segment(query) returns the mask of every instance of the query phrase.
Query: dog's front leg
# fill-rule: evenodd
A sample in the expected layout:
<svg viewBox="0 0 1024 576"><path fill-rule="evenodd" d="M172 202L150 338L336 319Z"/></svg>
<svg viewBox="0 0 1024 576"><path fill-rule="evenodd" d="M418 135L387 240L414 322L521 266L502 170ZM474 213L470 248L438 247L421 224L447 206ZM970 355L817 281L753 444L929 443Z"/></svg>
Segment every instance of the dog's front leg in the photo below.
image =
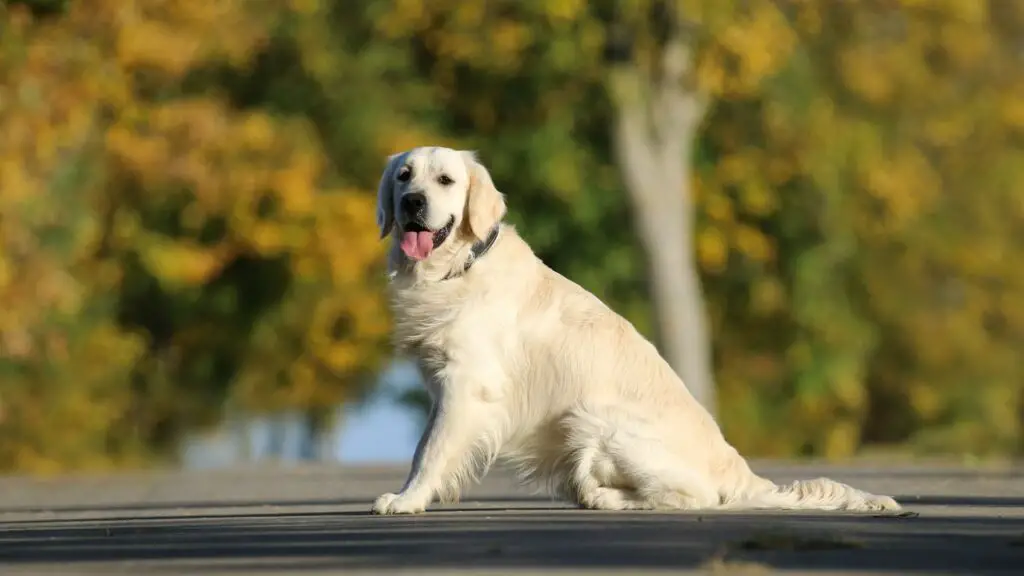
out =
<svg viewBox="0 0 1024 576"><path fill-rule="evenodd" d="M426 427L415 452L410 473L403 489L397 494L382 494L373 504L373 512L379 514L403 514L423 512L436 496L444 495L453 499L457 496L462 482L477 463L477 449L482 441L489 437L489 432L494 422L486 403L473 396L452 394L442 394L432 408Z"/></svg>

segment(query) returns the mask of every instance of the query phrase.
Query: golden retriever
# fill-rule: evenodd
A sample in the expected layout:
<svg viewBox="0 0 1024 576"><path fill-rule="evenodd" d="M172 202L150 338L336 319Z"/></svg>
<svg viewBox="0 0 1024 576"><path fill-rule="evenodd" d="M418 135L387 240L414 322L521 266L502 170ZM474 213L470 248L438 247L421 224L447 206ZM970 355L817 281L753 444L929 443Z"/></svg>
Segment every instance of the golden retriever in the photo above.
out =
<svg viewBox="0 0 1024 576"><path fill-rule="evenodd" d="M768 508L871 511L900 509L892 498L870 494L824 477L781 486L752 472L744 458L725 440L718 425L695 399L653 345L599 299L541 262L512 226L502 221L507 208L489 173L472 152L424 146L391 156L380 180L377 219L382 238L392 237L388 268L396 347L417 360L433 405L403 489L379 496L371 507L375 514L421 513L434 501L455 501L467 480L478 478L499 457L513 465L524 482L539 482L583 508L608 510L637 509L703 510Z"/></svg>

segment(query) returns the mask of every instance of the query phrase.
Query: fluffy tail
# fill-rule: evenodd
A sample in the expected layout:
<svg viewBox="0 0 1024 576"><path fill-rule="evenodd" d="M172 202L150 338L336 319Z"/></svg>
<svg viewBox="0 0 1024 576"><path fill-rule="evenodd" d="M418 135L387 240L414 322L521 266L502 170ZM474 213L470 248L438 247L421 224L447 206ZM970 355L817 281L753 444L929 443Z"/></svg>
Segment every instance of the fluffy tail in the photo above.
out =
<svg viewBox="0 0 1024 576"><path fill-rule="evenodd" d="M788 485L777 485L766 481L760 489L732 501L723 503L722 509L775 509L877 511L892 511L901 509L900 505L890 496L875 495L827 478L819 478L810 480L797 480Z"/></svg>

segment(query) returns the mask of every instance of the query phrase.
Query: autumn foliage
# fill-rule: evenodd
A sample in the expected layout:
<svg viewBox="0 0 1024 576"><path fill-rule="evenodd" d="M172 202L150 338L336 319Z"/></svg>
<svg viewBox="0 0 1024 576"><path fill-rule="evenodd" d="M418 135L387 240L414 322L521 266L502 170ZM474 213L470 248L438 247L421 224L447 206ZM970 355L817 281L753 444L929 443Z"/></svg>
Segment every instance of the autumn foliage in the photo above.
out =
<svg viewBox="0 0 1024 576"><path fill-rule="evenodd" d="M252 76L259 57L281 40L277 27L286 17L299 26L315 17L300 6L275 8L228 0L201 2L156 1L73 3L59 16L34 18L20 5L5 14L0 53L0 86L0 137L2 141L0 287L7 307L0 323L0 467L37 471L138 462L171 451L182 430L218 422L223 407L325 409L355 393L377 365L388 326L379 288L381 248L374 229L372 175L356 178L335 160L309 116L280 110L232 85Z"/></svg>
<svg viewBox="0 0 1024 576"><path fill-rule="evenodd" d="M606 57L619 33L630 39L627 56L644 67L659 31L653 2L382 1L98 0L10 3L0 17L0 290L0 468L36 471L141 464L172 455L183 432L218 423L224 411L297 408L316 415L359 394L386 356L389 325L382 292L381 245L373 224L374 187L386 153L435 142L479 149L510 201L511 217L544 260L602 297L649 335L653 330L645 263L611 150ZM693 162L697 217L696 248L712 323L721 420L730 439L747 454L848 456L870 445L897 445L930 452L1008 453L1022 447L1024 398L1024 75L1020 57L1024 7L1004 0L679 1L696 44L696 82L711 98Z"/></svg>

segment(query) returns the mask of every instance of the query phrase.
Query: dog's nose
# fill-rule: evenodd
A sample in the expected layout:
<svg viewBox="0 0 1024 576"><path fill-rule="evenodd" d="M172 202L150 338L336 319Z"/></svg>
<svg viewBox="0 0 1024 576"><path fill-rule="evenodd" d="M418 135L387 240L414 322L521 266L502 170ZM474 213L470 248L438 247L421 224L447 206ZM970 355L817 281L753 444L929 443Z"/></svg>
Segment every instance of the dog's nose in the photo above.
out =
<svg viewBox="0 0 1024 576"><path fill-rule="evenodd" d="M402 196L400 203L402 209L407 215L412 216L418 215L425 207L427 200L425 195L421 193L410 193Z"/></svg>

